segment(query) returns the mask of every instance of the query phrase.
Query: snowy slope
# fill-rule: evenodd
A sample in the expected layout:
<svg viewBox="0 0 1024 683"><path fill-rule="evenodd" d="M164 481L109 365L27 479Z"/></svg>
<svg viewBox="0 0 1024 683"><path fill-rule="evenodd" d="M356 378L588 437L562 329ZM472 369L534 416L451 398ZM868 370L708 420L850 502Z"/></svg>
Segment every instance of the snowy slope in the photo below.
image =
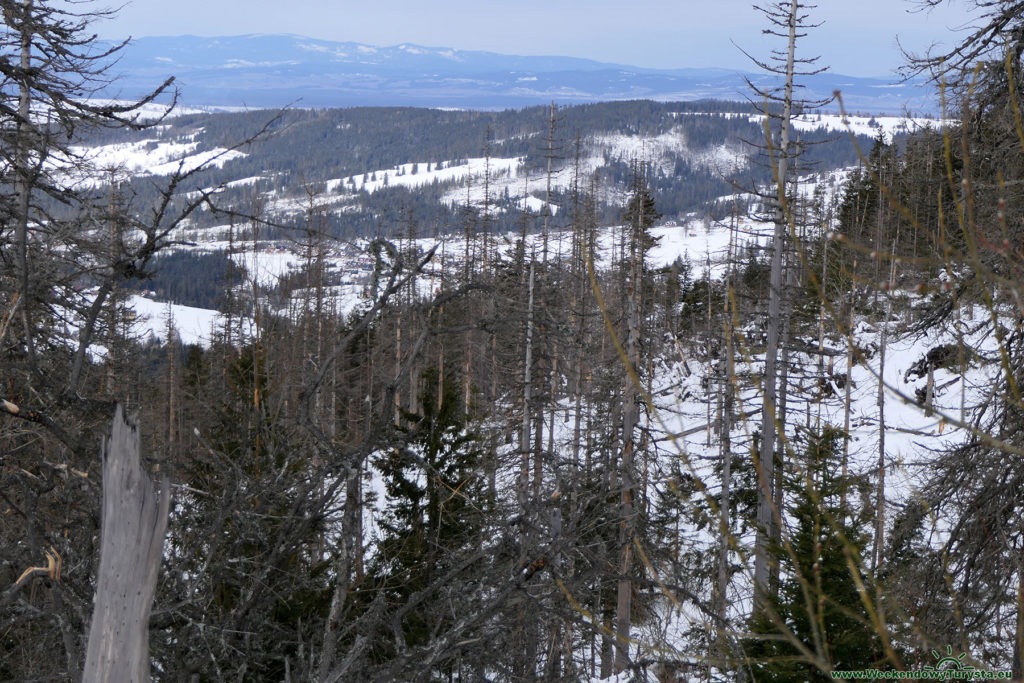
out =
<svg viewBox="0 0 1024 683"><path fill-rule="evenodd" d="M143 296L136 295L129 298L128 306L136 312L136 319L132 330L143 338L153 338L163 342L167 342L167 329L169 323L174 328L181 343L208 346L216 328L223 323L222 317L215 311L153 300Z"/></svg>
<svg viewBox="0 0 1024 683"><path fill-rule="evenodd" d="M112 172L122 176L164 176L179 172L186 173L201 166L222 167L227 161L246 156L242 152L220 148L197 150L198 142L164 141L156 138L127 143L118 143L94 147L73 149L95 170Z"/></svg>
<svg viewBox="0 0 1024 683"><path fill-rule="evenodd" d="M917 393L925 388L926 377L908 377L908 370L932 348L957 341L957 331L935 331L920 335L907 334L909 318L896 316L884 327L861 320L854 326L853 343L861 352L850 369L850 472L872 474L878 467L881 417L884 421L887 498L897 504L912 499L924 480L933 451L961 442L967 436L963 428L990 399L999 374L997 341L978 324L988 316L983 309L966 310L959 336L982 352L963 368L939 369L934 372L934 404L930 410L921 405ZM645 419L656 445L645 474L652 491L670 488L677 467L704 483L709 497L717 497L721 485L713 465L719 457L719 437L715 428L719 370L715 360L685 350L688 340L681 340L677 351L654 360L653 407ZM805 370L790 377L794 391L786 437L794 444L799 429L816 425L843 425L846 418L845 386L837 378L846 374L848 338L829 323L824 345L832 353L822 359L811 351L793 352L792 362ZM702 276L710 260L712 277L722 277L725 256L738 238L767 245L772 225L745 217L733 226L696 219L655 227L652 232L659 242L648 256L650 267L660 267L682 257L691 265L694 278ZM207 344L219 319L215 312L165 304L134 296L131 302L149 333L163 340L168 309L181 340L190 343ZM677 648L691 628L707 629L706 616L686 603L676 605L660 600L649 621L635 626L635 639L650 646ZM763 371L763 359L754 349L745 349L737 361L737 414L730 437L733 444L749 444L760 423L761 397L755 380ZM327 292L341 311L350 311L365 300L368 259L363 241L332 252L328 257L329 268L346 274L347 282ZM296 251L267 243L255 252L234 254L260 286L272 287L280 277L301 266L302 256ZM440 241L418 240L421 251L438 246L435 261L417 283L423 295L435 288L438 262L455 269L466 246L462 236L449 236ZM730 616L739 619L749 611L749 581L742 578L753 569L737 556ZM556 409L554 442L566 453L572 448L574 407L564 400ZM601 229L596 247L599 267L607 263L622 227ZM370 520L386 513L389 504L379 476L371 470L368 487L376 495ZM556 230L549 236L549 257L569 256L570 235ZM711 552L717 540L709 530L687 536L693 549ZM398 175L407 178L434 173L471 173L475 168L471 161L462 168L441 166ZM498 250L509 250L518 236L490 236ZM365 528L368 555L380 533L372 521ZM527 248L539 252L541 235L530 235ZM915 302L915 293L895 292L904 304ZM833 193L839 187L842 173L826 181ZM517 173L516 160L509 160L504 172ZM749 533L737 539L742 546L753 545ZM815 385L820 365L828 379ZM210 242L202 248L226 248L226 243ZM884 369L881 373L883 332L885 339Z"/></svg>

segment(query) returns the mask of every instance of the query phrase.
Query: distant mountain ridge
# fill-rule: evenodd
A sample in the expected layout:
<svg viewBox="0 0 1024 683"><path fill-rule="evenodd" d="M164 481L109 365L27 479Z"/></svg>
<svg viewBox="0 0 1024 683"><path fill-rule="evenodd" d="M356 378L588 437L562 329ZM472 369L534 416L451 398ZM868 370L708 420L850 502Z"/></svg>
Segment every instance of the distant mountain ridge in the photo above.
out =
<svg viewBox="0 0 1024 683"><path fill-rule="evenodd" d="M652 69L571 57L549 56L522 56L405 44L387 47L314 39L290 34L254 34L211 38L190 36L136 38L123 52L114 70L120 80L106 92L115 97L135 97L170 75L177 76L185 105L277 107L292 103L314 107L378 105L496 109L534 105L551 101L562 104L638 99L689 101L701 99L740 99L748 93L744 78L766 86L772 82L770 76L718 68ZM884 78L864 78L825 73L805 80L808 97L822 97L841 89L847 109L886 113L933 110L932 99L917 83L895 84Z"/></svg>

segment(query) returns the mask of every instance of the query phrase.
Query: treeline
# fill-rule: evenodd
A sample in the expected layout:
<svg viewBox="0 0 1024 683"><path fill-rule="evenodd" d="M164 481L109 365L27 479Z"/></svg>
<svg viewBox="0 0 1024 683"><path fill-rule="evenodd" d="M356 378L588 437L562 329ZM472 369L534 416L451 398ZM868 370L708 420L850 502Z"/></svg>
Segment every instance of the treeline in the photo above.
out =
<svg viewBox="0 0 1024 683"><path fill-rule="evenodd" d="M188 251L175 251L154 258L148 276L127 281L124 286L131 291L143 290L151 293L155 299L181 305L215 310L219 310L227 300L227 292L239 286L244 280L244 268L233 262L225 252L199 253Z"/></svg>

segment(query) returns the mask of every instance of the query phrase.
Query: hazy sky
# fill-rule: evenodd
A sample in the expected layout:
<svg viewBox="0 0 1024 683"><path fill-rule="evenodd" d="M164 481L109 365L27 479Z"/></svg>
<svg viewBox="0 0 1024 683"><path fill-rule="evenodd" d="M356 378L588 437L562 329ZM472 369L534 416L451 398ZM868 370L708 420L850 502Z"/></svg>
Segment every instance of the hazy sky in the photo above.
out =
<svg viewBox="0 0 1024 683"><path fill-rule="evenodd" d="M481 0L233 0L130 0L117 19L95 28L108 37L194 34L208 36L254 33L292 33L323 39L385 45L408 43L531 55L566 55L648 67L667 68L716 66L745 69L750 64L732 42L757 55L765 55L770 47L761 34L764 23L747 0ZM820 28L813 29L799 51L806 56L818 55L834 72L865 76L890 74L900 63L897 35L904 46L921 52L931 44L952 41L969 17L961 0L953 0L930 12L914 12L915 5L909 0L818 0L818 8L810 10L815 21L825 22Z"/></svg>

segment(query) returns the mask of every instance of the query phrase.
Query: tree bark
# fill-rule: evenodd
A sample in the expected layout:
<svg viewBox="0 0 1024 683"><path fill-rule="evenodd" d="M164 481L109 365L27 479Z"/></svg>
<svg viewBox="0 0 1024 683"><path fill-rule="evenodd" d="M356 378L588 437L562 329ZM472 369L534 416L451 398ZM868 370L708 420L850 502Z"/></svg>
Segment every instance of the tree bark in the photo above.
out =
<svg viewBox="0 0 1024 683"><path fill-rule="evenodd" d="M32 93L29 84L29 75L31 68L31 53L33 30L31 19L33 10L33 0L25 0L23 7L24 14L20 30L20 66L23 79L19 84L18 122L17 127L19 146L15 156L15 184L14 189L16 205L15 230L16 257L18 284L21 302L20 313L23 330L25 349L30 359L34 364L34 337L31 317L33 305L31 296L28 257L28 228L30 208L31 185L28 168L31 160L27 142L31 127L30 110Z"/></svg>
<svg viewBox="0 0 1024 683"><path fill-rule="evenodd" d="M150 477L141 465L139 430L131 419L125 417L122 407L118 405L102 452L103 470L103 494L100 560L93 616L91 621L83 681L149 681L148 625L162 554L163 541L167 525L170 496L166 479L160 484L160 494L154 490Z"/></svg>

